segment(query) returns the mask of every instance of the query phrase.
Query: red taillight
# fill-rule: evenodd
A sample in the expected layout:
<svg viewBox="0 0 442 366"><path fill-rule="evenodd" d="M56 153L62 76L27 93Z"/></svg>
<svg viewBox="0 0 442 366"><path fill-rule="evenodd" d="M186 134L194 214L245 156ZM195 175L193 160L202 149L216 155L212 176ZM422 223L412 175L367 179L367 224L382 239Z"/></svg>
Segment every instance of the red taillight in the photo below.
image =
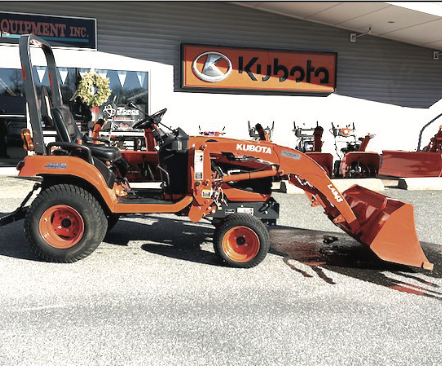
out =
<svg viewBox="0 0 442 366"><path fill-rule="evenodd" d="M23 68L21 68L23 80L26 81L25 70L24 71L24 66L21 67Z"/></svg>
<svg viewBox="0 0 442 366"><path fill-rule="evenodd" d="M21 137L24 145L23 146L26 152L27 151L34 151L34 146L31 135L30 130L26 128L21 130Z"/></svg>

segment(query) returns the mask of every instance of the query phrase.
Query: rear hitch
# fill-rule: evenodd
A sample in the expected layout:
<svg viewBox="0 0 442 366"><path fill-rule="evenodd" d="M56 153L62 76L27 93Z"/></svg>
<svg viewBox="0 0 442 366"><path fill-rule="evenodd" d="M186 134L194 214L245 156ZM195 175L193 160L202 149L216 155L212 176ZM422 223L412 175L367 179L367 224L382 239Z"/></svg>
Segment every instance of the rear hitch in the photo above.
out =
<svg viewBox="0 0 442 366"><path fill-rule="evenodd" d="M32 189L27 195L20 205L15 211L0 218L0 227L3 226L7 225L20 220L24 218L26 215L28 208L29 207L25 207L26 204L29 200L35 191L39 189L42 185L39 183L35 183Z"/></svg>

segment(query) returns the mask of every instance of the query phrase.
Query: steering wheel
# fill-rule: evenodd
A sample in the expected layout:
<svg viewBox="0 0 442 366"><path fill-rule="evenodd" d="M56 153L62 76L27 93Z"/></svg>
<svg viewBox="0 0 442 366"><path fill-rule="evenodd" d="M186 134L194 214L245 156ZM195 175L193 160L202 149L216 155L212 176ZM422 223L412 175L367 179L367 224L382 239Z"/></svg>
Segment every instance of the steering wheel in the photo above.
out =
<svg viewBox="0 0 442 366"><path fill-rule="evenodd" d="M139 121L135 123L132 127L134 129L158 129L157 124L159 124L167 110L167 108L165 108L151 115L146 115L146 117Z"/></svg>
<svg viewBox="0 0 442 366"><path fill-rule="evenodd" d="M150 116L147 116L141 120L136 122L132 127L134 129L151 129L155 128L152 126L155 124L151 118Z"/></svg>
<svg viewBox="0 0 442 366"><path fill-rule="evenodd" d="M161 121L164 115L167 111L167 108L164 108L150 116L155 124L159 124Z"/></svg>

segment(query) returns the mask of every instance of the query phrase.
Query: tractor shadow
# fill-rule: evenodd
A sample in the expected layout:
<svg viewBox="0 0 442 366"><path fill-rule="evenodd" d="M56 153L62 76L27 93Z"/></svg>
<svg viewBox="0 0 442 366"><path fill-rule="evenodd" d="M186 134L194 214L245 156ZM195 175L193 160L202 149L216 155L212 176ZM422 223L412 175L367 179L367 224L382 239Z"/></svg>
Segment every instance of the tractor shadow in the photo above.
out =
<svg viewBox="0 0 442 366"><path fill-rule="evenodd" d="M432 272L421 269L382 261L367 247L343 233L335 233L280 226L269 227L271 245L270 254L281 257L283 262L298 276L308 279L318 278L328 284L333 285L339 282L340 275L379 285L393 290L442 300L442 287L430 279L442 279L442 246L429 243L421 243L423 249L430 262L435 265ZM213 227L208 224L195 224L185 219L150 216L145 217L132 215L120 220L114 229L107 234L104 240L105 244L126 247L140 244L140 248L147 252L176 259L215 266L224 266L213 252L212 245ZM31 251L23 233L23 222L19 221L1 228L0 233L0 256L5 256L34 261L42 261ZM329 244L324 243L324 235L337 239Z"/></svg>
<svg viewBox="0 0 442 366"><path fill-rule="evenodd" d="M398 291L442 300L442 288L436 283L430 279L442 279L442 246L428 243L421 243L424 251L430 262L434 263L434 268L432 272L417 268L381 261L370 249L343 233L334 233L279 226L269 227L271 245L270 254L282 257L283 262L296 273L305 278L318 278L331 285L335 284L340 280L332 274L342 275ZM212 251L205 250L207 246L212 247L213 226L196 224L184 220L155 217L146 224L129 221L121 220L115 230L110 232L105 239L107 243L118 245L128 245L129 241L143 241L141 248L147 252L177 259L218 266L224 266ZM331 237L334 241L328 244L324 243L324 236Z"/></svg>
<svg viewBox="0 0 442 366"><path fill-rule="evenodd" d="M107 233L102 244L108 244L116 246L127 247L133 242L140 245L141 249L147 252L187 261L219 266L223 265L212 251L204 250L204 246L212 248L213 227L200 224L196 225L187 220L173 219L162 217L148 216L144 217L135 215L131 215L121 219L111 231ZM31 250L23 231L23 220L0 227L0 256L35 261L44 261Z"/></svg>
<svg viewBox="0 0 442 366"><path fill-rule="evenodd" d="M270 233L272 253L281 255L285 264L295 272L305 278L319 278L332 286L337 283L334 273L346 276L385 287L393 290L442 300L442 287L427 278L442 279L442 246L428 243L421 243L423 249L430 262L434 264L434 268L431 272L422 269L386 262L378 258L370 249L343 233L334 233L277 226L270 229ZM332 238L331 243L325 244L324 235Z"/></svg>
<svg viewBox="0 0 442 366"><path fill-rule="evenodd" d="M23 227L23 220L1 227L0 228L0 256L29 260L36 261L40 261L39 257L31 250L27 241L24 234ZM0 218L4 214L0 213Z"/></svg>
<svg viewBox="0 0 442 366"><path fill-rule="evenodd" d="M109 244L121 246L128 246L129 242L136 241L141 242L141 249L150 253L172 258L193 262L211 265L222 266L222 264L214 253L203 249L208 245L212 248L213 227L206 225L195 224L187 220L174 219L162 217L148 216L141 219L143 222L128 220L124 218L120 219L116 226L106 236L104 241ZM140 216L125 216L128 218L140 218Z"/></svg>

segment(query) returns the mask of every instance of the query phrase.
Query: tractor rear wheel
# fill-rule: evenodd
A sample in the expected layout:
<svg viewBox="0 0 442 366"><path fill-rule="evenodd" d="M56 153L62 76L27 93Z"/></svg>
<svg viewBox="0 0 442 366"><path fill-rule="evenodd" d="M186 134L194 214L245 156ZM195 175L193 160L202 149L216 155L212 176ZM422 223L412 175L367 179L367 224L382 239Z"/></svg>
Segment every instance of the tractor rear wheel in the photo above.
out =
<svg viewBox="0 0 442 366"><path fill-rule="evenodd" d="M50 262L60 262L65 263L79 261L92 253L102 241L106 233L107 227L107 219L101 206L92 194L80 187L66 184L58 184L50 187L42 191L32 203L25 218L24 228L26 237L31 247L36 254L43 259Z"/></svg>
<svg viewBox="0 0 442 366"><path fill-rule="evenodd" d="M262 221L255 217L247 214L231 214L226 217L221 225L216 228L213 239L215 252L221 259L225 263L233 267L242 268L250 268L255 266L264 260L269 250L270 246L269 234L265 225Z"/></svg>

